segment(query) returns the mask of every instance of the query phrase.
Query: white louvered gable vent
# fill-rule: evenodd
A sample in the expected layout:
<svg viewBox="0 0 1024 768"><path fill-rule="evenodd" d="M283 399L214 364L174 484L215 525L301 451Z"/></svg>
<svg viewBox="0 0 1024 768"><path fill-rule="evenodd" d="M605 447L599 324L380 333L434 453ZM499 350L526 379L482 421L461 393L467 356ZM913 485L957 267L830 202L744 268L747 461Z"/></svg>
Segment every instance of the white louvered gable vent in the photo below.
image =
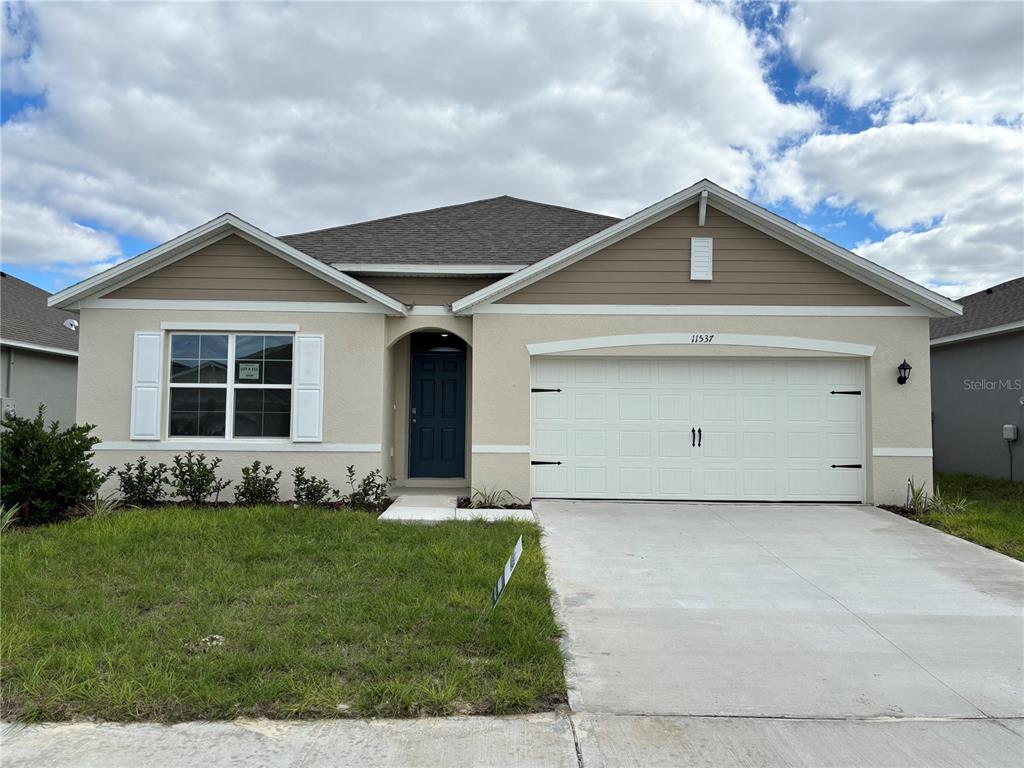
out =
<svg viewBox="0 0 1024 768"><path fill-rule="evenodd" d="M712 280L713 252L713 237L692 237L690 258L691 270L691 280Z"/></svg>

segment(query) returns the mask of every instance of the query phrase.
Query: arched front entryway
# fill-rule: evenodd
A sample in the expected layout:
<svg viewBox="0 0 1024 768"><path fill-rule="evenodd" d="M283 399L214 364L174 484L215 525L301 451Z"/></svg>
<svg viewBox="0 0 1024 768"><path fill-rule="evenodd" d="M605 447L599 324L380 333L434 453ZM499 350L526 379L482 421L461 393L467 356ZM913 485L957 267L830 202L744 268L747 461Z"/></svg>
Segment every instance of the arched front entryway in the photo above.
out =
<svg viewBox="0 0 1024 768"><path fill-rule="evenodd" d="M418 328L396 339L389 349L390 367L389 386L390 424L386 431L392 438L390 447L391 473L397 486L466 488L470 474L470 414L472 352L469 343L451 328Z"/></svg>

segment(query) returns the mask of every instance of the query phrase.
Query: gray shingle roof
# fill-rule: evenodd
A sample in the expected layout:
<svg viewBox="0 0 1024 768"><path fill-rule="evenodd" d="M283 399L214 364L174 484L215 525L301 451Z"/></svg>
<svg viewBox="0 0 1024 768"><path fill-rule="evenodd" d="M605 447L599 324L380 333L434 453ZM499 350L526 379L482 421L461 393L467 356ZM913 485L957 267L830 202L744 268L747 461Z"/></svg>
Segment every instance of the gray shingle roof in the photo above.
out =
<svg viewBox="0 0 1024 768"><path fill-rule="evenodd" d="M964 306L963 316L944 318L935 318L931 320L930 329L931 338L934 339L987 328L1024 320L1024 277L1020 277L957 300Z"/></svg>
<svg viewBox="0 0 1024 768"><path fill-rule="evenodd" d="M442 265L492 264L497 266L532 264L606 228L620 220L607 216L503 196L495 198L281 237L284 242L325 263Z"/></svg>
<svg viewBox="0 0 1024 768"><path fill-rule="evenodd" d="M48 292L6 273L0 272L0 336L5 340L78 351L78 333L62 326L66 319L78 319L78 313L47 306Z"/></svg>

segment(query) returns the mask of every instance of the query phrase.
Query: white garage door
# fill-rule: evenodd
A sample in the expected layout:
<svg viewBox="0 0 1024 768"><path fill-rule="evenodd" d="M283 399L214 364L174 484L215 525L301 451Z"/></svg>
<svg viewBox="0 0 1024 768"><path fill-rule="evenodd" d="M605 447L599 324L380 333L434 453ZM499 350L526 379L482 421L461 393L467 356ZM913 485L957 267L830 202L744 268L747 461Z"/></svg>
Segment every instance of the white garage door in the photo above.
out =
<svg viewBox="0 0 1024 768"><path fill-rule="evenodd" d="M533 495L537 497L574 498L861 501L864 497L863 361L843 359L712 359L542 358L533 360L531 446Z"/></svg>

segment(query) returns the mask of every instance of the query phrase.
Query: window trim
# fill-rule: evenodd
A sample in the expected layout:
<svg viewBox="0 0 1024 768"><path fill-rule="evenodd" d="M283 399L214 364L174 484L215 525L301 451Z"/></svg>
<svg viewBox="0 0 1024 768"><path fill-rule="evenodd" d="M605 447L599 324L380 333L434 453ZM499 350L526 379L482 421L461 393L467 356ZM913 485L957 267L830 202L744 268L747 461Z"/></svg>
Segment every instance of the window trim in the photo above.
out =
<svg viewBox="0 0 1024 768"><path fill-rule="evenodd" d="M296 331L255 331L233 326L234 330L175 330L167 332L166 372L167 376L167 415L165 426L168 441L191 442L207 440L226 443L243 442L273 445L293 442L296 375L295 347ZM238 335L253 336L287 336L292 339L291 382L287 384L240 384L235 382L236 340ZM235 437L234 432L235 409L235 388L246 389L272 389L287 390L291 393L288 418L288 435L284 437L253 437L249 436ZM170 430L172 416L171 397L172 388L226 389L225 432L224 436L200 435L171 435ZM227 336L228 349L226 382L222 383L172 382L173 350L173 340L174 336Z"/></svg>

